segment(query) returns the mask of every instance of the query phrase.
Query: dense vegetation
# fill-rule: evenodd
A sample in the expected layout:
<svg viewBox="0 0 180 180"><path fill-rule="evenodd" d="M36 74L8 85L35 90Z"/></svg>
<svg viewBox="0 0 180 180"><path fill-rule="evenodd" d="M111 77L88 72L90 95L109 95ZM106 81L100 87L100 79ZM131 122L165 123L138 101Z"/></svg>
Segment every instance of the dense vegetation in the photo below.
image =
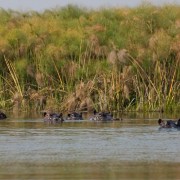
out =
<svg viewBox="0 0 180 180"><path fill-rule="evenodd" d="M27 110L57 109L61 111L82 110L91 110L95 108L99 110L118 110L151 111L177 111L180 107L180 9L180 5L169 5L158 7L148 4L143 4L135 8L114 8L94 10L83 9L76 6L69 5L65 7L51 10L47 10L42 13L34 12L17 12L10 10L7 11L0 9L0 105L0 109Z"/></svg>

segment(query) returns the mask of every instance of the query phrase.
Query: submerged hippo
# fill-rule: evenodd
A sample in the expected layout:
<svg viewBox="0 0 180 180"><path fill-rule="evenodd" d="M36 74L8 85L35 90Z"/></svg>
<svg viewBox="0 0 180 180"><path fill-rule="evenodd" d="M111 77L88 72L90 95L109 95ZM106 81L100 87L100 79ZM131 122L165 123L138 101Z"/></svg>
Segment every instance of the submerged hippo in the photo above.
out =
<svg viewBox="0 0 180 180"><path fill-rule="evenodd" d="M43 116L44 114L44 122L53 124L58 123L62 123L64 121L63 116L63 115L61 112L60 114L54 113L44 112Z"/></svg>
<svg viewBox="0 0 180 180"><path fill-rule="evenodd" d="M94 113L93 117L90 118L90 120L97 121L107 121L120 120L117 118L113 118L113 117L112 113L108 112L98 112L95 110L94 109Z"/></svg>
<svg viewBox="0 0 180 180"><path fill-rule="evenodd" d="M81 113L73 112L74 113L69 113L67 116L67 120L83 120L82 113L81 111Z"/></svg>
<svg viewBox="0 0 180 180"><path fill-rule="evenodd" d="M0 120L3 120L7 118L7 117L4 113L0 111Z"/></svg>
<svg viewBox="0 0 180 180"><path fill-rule="evenodd" d="M158 120L158 124L159 124L161 128L180 128L180 118L178 121L168 120L166 122L161 119Z"/></svg>

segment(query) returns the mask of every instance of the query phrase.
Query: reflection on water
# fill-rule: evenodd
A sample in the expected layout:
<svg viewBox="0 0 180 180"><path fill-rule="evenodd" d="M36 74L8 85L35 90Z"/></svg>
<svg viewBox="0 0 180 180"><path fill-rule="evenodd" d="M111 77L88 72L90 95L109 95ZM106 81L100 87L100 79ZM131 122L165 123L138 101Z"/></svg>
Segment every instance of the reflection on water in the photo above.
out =
<svg viewBox="0 0 180 180"><path fill-rule="evenodd" d="M32 118L10 118L5 121L0 121L0 179L87 179L179 179L180 157L179 155L180 149L179 137L180 131L176 129L159 130L157 124L157 120L150 116L146 117L135 116L128 118L125 114L122 121L107 123L91 122L87 120L74 122L68 121L61 124L53 125L44 124L40 117Z"/></svg>
<svg viewBox="0 0 180 180"><path fill-rule="evenodd" d="M179 180L179 165L170 163L158 163L160 162L152 163L139 163L123 162L119 162L118 164L110 162L86 163L78 163L74 162L68 163L39 164L41 163L29 164L28 162L26 164L8 165L0 168L0 179L18 179L16 180L23 179L40 179L44 180L49 179L70 179L79 180L90 179L94 180L99 179L137 179L135 180L144 179L159 179L163 180L166 179L170 180L173 179Z"/></svg>

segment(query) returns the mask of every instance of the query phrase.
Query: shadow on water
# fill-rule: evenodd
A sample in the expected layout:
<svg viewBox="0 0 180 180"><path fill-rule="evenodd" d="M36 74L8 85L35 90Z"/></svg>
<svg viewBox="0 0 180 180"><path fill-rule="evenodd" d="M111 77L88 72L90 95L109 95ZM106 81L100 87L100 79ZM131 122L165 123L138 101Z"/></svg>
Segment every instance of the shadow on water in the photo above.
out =
<svg viewBox="0 0 180 180"><path fill-rule="evenodd" d="M9 119L0 122L0 179L78 179L167 179L179 179L180 158L179 154L180 150L179 136L180 132L176 129L160 130L157 124L157 118L170 119L178 119L177 115L171 115L155 113L151 114L132 113L126 114L116 114L116 117L122 117L123 121L118 121L106 123L94 122L87 120L90 115L86 114L86 120L80 121L66 121L61 124L52 125L48 124L44 124L41 114L27 114L15 116L9 114Z"/></svg>

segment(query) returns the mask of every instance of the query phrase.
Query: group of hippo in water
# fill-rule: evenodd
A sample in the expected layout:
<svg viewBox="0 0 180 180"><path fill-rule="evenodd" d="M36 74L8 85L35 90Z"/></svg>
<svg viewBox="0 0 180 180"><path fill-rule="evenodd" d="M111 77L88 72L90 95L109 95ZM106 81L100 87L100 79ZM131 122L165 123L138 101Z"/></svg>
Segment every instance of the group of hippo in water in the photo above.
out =
<svg viewBox="0 0 180 180"><path fill-rule="evenodd" d="M54 113L47 111L46 110L43 114L44 120L44 122L55 124L53 123L61 123L65 120L83 120L82 112L80 113L75 112L67 114L67 116L68 117L64 118L62 113ZM110 121L119 120L118 118L114 118L112 114L113 113L107 112L97 112L95 109L93 115L90 119L90 120L95 121ZM6 119L7 117L4 113L0 111L0 120Z"/></svg>
<svg viewBox="0 0 180 180"><path fill-rule="evenodd" d="M52 113L47 111L43 113L44 118L44 122L52 124L59 123L61 123L66 120L83 120L82 112L80 113L75 112L71 113L70 112L64 120L64 118L62 113L58 114L59 113ZM100 121L104 122L109 121L121 120L123 119L115 118L113 117L112 113L108 112L98 112L95 110L94 109L93 115L90 119L90 120L95 121ZM166 122L161 119L159 119L158 122L161 128L180 128L180 119L176 121L171 120L167 120ZM7 118L6 114L0 111L0 120L6 119Z"/></svg>
<svg viewBox="0 0 180 180"><path fill-rule="evenodd" d="M44 112L44 122L51 123L60 123L64 121L65 120L79 120L83 120L82 112L80 113L75 112L67 114L67 117L64 119L64 118L62 113L58 114L56 113ZM119 118L114 118L113 115L109 112L98 112L95 110L94 109L93 115L90 119L90 120L95 121L112 121L119 120Z"/></svg>

